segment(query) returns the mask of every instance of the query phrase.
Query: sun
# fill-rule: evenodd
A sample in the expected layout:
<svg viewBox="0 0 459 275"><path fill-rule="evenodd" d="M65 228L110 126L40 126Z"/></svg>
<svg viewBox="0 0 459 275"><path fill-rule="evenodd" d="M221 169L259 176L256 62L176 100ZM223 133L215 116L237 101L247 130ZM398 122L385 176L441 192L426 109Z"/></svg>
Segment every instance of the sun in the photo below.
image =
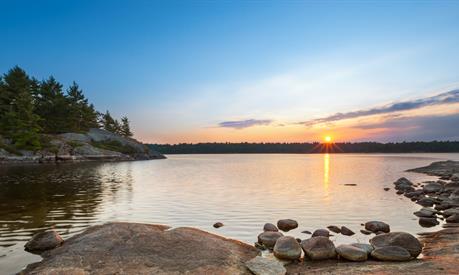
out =
<svg viewBox="0 0 459 275"><path fill-rule="evenodd" d="M332 139L332 137L327 135L327 136L324 137L325 144L326 143L331 143Z"/></svg>

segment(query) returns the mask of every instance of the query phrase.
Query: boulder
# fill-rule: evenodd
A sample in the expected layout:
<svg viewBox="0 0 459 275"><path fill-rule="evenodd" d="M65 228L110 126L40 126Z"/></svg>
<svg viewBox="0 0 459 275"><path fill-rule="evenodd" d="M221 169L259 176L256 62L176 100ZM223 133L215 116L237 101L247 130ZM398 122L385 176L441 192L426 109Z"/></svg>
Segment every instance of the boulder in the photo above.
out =
<svg viewBox="0 0 459 275"><path fill-rule="evenodd" d="M301 241L301 246L304 252L306 257L312 260L318 260L331 259L336 258L336 251L333 242L326 237L320 236Z"/></svg>
<svg viewBox="0 0 459 275"><path fill-rule="evenodd" d="M278 238L282 237L283 235L282 233L278 232L267 231L258 235L258 243L262 244L267 248L272 249L274 246Z"/></svg>
<svg viewBox="0 0 459 275"><path fill-rule="evenodd" d="M341 233L342 235L351 236L355 234L354 232L345 226L342 226L341 229Z"/></svg>
<svg viewBox="0 0 459 275"><path fill-rule="evenodd" d="M428 208L422 208L421 210L414 212L414 216L415 215L419 217L425 217L430 218L435 217L436 212L434 209Z"/></svg>
<svg viewBox="0 0 459 275"><path fill-rule="evenodd" d="M270 223L266 223L263 228L264 231L268 231L277 232L279 231L277 227L274 224Z"/></svg>
<svg viewBox="0 0 459 275"><path fill-rule="evenodd" d="M416 203L422 206L426 207L430 207L434 205L435 203L435 202L432 198L428 197L423 197L419 199Z"/></svg>
<svg viewBox="0 0 459 275"><path fill-rule="evenodd" d="M369 255L371 254L371 253L374 249L374 247L372 245L364 243L353 243L350 245L358 248L359 248L363 250Z"/></svg>
<svg viewBox="0 0 459 275"><path fill-rule="evenodd" d="M253 274L258 275L283 275L287 272L284 266L278 261L274 259L258 256L246 262L245 265Z"/></svg>
<svg viewBox="0 0 459 275"><path fill-rule="evenodd" d="M277 222L277 227L281 230L285 232L287 232L298 227L298 225L297 221L290 219L282 219Z"/></svg>
<svg viewBox="0 0 459 275"><path fill-rule="evenodd" d="M420 217L419 220L419 225L421 225L423 227L432 227L440 224L436 218L426 217Z"/></svg>
<svg viewBox="0 0 459 275"><path fill-rule="evenodd" d="M41 232L34 235L24 246L27 251L43 251L53 249L61 245L64 241L60 235L55 231L54 230L50 230L50 231Z"/></svg>
<svg viewBox="0 0 459 275"><path fill-rule="evenodd" d="M407 261L411 259L411 256L409 252L405 249L401 247L397 246L385 246L383 247L376 248L371 252L371 256L376 259L383 261Z"/></svg>
<svg viewBox="0 0 459 275"><path fill-rule="evenodd" d="M338 234L341 233L341 229L337 226L331 225L327 227L329 230L333 232Z"/></svg>
<svg viewBox="0 0 459 275"><path fill-rule="evenodd" d="M355 246L349 245L343 244L345 245L340 245L336 247L336 251L340 258L343 258L350 261L366 261L368 256L368 255L366 251Z"/></svg>
<svg viewBox="0 0 459 275"><path fill-rule="evenodd" d="M446 217L446 222L449 223L459 223L459 214L454 214L452 215L447 218Z"/></svg>
<svg viewBox="0 0 459 275"><path fill-rule="evenodd" d="M374 233L381 231L386 233L390 232L390 226L386 223L379 221L370 221L365 223L365 229Z"/></svg>
<svg viewBox="0 0 459 275"><path fill-rule="evenodd" d="M277 239L277 240L274 246L273 252L275 257L276 257L283 260L296 260L300 258L301 254L301 247L295 238L288 236L284 236Z"/></svg>
<svg viewBox="0 0 459 275"><path fill-rule="evenodd" d="M415 258L421 253L422 249L422 245L417 238L410 234L405 232L392 232L378 235L370 239L370 243L373 247L378 248L388 246L397 246L401 247L405 249L410 253L411 257Z"/></svg>
<svg viewBox="0 0 459 275"><path fill-rule="evenodd" d="M315 237L320 236L327 237L327 239L330 235L329 231L326 229L318 229L313 232L312 237Z"/></svg>
<svg viewBox="0 0 459 275"><path fill-rule="evenodd" d="M426 193L434 193L441 192L443 189L443 185L437 182L429 182L429 183L423 186L423 191Z"/></svg>
<svg viewBox="0 0 459 275"><path fill-rule="evenodd" d="M449 217L450 216L455 214L459 214L459 208L449 208L451 209L446 209L442 212L443 216Z"/></svg>

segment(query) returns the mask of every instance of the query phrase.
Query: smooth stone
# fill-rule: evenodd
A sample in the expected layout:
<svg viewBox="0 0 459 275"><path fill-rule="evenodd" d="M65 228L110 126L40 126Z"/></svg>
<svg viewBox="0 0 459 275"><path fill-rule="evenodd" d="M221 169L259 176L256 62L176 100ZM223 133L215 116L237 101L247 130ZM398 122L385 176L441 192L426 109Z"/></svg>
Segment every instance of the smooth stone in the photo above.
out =
<svg viewBox="0 0 459 275"><path fill-rule="evenodd" d="M342 235L351 236L355 234L354 232L345 226L342 226L341 229L341 233Z"/></svg>
<svg viewBox="0 0 459 275"><path fill-rule="evenodd" d="M435 216L436 212L435 210L428 208L422 208L422 209L413 213L415 215L419 217L424 217L431 218Z"/></svg>
<svg viewBox="0 0 459 275"><path fill-rule="evenodd" d="M376 259L383 261L407 261L411 259L411 256L409 252L405 249L401 247L397 246L383 246L385 247L380 247L375 249L371 252L371 256Z"/></svg>
<svg viewBox="0 0 459 275"><path fill-rule="evenodd" d="M213 224L214 229L215 228L219 228L223 226L224 226L224 224L220 222L215 222L217 223Z"/></svg>
<svg viewBox="0 0 459 275"><path fill-rule="evenodd" d="M399 178L395 183L394 181L394 185L398 185L402 184L413 185L413 183L404 177L401 178Z"/></svg>
<svg viewBox="0 0 459 275"><path fill-rule="evenodd" d="M436 218L424 217L420 217L419 220L419 225L421 225L423 227L428 227L426 228L433 227L439 224L438 220Z"/></svg>
<svg viewBox="0 0 459 275"><path fill-rule="evenodd" d="M264 231L268 231L277 232L279 231L277 227L274 224L270 223L266 223L263 228Z"/></svg>
<svg viewBox="0 0 459 275"><path fill-rule="evenodd" d="M373 232L363 229L359 231L362 232L360 233L367 235L369 235Z"/></svg>
<svg viewBox="0 0 459 275"><path fill-rule="evenodd" d="M337 234L341 233L341 229L337 226L331 225L327 227L329 230L335 233L339 233Z"/></svg>
<svg viewBox="0 0 459 275"><path fill-rule="evenodd" d="M383 189L385 190L383 191L389 191L391 189L387 187Z"/></svg>
<svg viewBox="0 0 459 275"><path fill-rule="evenodd" d="M40 251L49 250L57 247L61 245L64 241L60 235L55 231L54 230L50 230L50 231L41 232L34 235L33 236L24 246L26 250L31 251Z"/></svg>
<svg viewBox="0 0 459 275"><path fill-rule="evenodd" d="M424 197L422 198L420 198L416 203L420 205L425 207L429 207L433 206L435 202L432 198Z"/></svg>
<svg viewBox="0 0 459 275"><path fill-rule="evenodd" d="M386 233L390 232L390 226L386 223L379 221L370 221L365 223L365 229L374 233L381 231Z"/></svg>
<svg viewBox="0 0 459 275"><path fill-rule="evenodd" d="M434 193L441 192L443 190L443 186L439 183L435 182L430 182L423 187L423 191L426 193Z"/></svg>
<svg viewBox="0 0 459 275"><path fill-rule="evenodd" d="M443 216L449 217L450 216L455 214L459 214L459 208L448 208L450 209L446 209L442 212Z"/></svg>
<svg viewBox="0 0 459 275"><path fill-rule="evenodd" d="M308 234L312 234L310 231L306 230L305 230L300 233Z"/></svg>
<svg viewBox="0 0 459 275"><path fill-rule="evenodd" d="M282 275L286 274L287 270L285 268L279 261L272 259L259 256L256 257L246 262L245 265L253 274L258 275Z"/></svg>
<svg viewBox="0 0 459 275"><path fill-rule="evenodd" d="M454 214L452 215L447 218L446 217L446 222L449 223L459 223L459 214Z"/></svg>
<svg viewBox="0 0 459 275"><path fill-rule="evenodd" d="M390 232L392 233L387 233L376 236L370 239L370 243L373 247L378 248L388 246L399 246L407 250L414 259L421 253L422 249L422 245L416 237L408 233L404 232Z"/></svg>
<svg viewBox="0 0 459 275"><path fill-rule="evenodd" d="M336 247L336 251L340 258L343 258L350 261L366 261L368 256L367 252L366 251L355 246L343 244Z"/></svg>
<svg viewBox="0 0 459 275"><path fill-rule="evenodd" d="M277 225L278 229L283 230L281 231L287 232L298 227L298 225L297 221L290 219L282 219L277 222Z"/></svg>
<svg viewBox="0 0 459 275"><path fill-rule="evenodd" d="M328 230L326 229L318 229L313 232L312 237L316 237L318 236L327 237L327 239L330 235Z"/></svg>
<svg viewBox="0 0 459 275"><path fill-rule="evenodd" d="M300 245L295 238L288 236L285 236L278 238L274 246L273 252L275 257L276 257L283 260L296 260L300 258L301 254L301 247Z"/></svg>
<svg viewBox="0 0 459 275"><path fill-rule="evenodd" d="M374 247L372 245L364 243L352 243L351 245L361 249L365 251L369 256L374 249Z"/></svg>
<svg viewBox="0 0 459 275"><path fill-rule="evenodd" d="M265 231L267 232L260 233L258 236L258 242L268 248L271 249L273 248L278 238L282 237L283 235L283 234L279 232Z"/></svg>
<svg viewBox="0 0 459 275"><path fill-rule="evenodd" d="M312 260L320 260L331 259L336 258L336 251L333 242L326 237L320 236L301 241L301 246L304 252L306 257Z"/></svg>

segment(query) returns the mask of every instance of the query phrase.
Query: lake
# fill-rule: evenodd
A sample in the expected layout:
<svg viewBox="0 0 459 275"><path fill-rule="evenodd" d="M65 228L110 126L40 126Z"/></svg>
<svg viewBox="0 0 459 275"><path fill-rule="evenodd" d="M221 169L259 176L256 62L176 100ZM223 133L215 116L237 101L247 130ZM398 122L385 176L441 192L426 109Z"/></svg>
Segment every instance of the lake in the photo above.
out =
<svg viewBox="0 0 459 275"><path fill-rule="evenodd" d="M403 175L416 183L436 178L420 174L403 172L407 169L427 165L434 161L447 160L459 160L459 154L263 154L235 155L169 155L167 160L160 160L108 163L90 163L47 165L1 165L0 174L0 274L9 274L20 271L26 264L40 260L39 256L25 252L22 245L35 233L53 227L66 239L90 226L111 221L123 221L166 224L173 226L191 226L250 243L254 243L265 222L275 223L280 218L291 218L299 221L299 228L287 233L296 237L307 238L301 231L323 228L329 225L345 225L357 233L350 237L340 235L331 238L337 243L364 242L370 238L360 233L361 223L371 220L381 220L389 223L393 231L406 231L412 233L437 230L437 227L426 229L419 226L417 219L412 213L422 208L403 196L396 195L392 183ZM218 220L226 225L216 230L211 226ZM390 187L390 191L384 191L383 187Z"/></svg>

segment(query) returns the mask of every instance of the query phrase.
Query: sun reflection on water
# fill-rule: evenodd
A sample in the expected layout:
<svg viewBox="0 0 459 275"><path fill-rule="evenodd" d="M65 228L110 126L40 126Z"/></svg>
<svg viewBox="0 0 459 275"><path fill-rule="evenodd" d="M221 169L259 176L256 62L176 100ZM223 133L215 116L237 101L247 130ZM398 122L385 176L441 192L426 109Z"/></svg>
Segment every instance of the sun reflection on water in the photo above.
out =
<svg viewBox="0 0 459 275"><path fill-rule="evenodd" d="M325 155L324 153L324 182L323 184L325 189L328 190L329 186L329 182L330 166L330 156L327 152Z"/></svg>

